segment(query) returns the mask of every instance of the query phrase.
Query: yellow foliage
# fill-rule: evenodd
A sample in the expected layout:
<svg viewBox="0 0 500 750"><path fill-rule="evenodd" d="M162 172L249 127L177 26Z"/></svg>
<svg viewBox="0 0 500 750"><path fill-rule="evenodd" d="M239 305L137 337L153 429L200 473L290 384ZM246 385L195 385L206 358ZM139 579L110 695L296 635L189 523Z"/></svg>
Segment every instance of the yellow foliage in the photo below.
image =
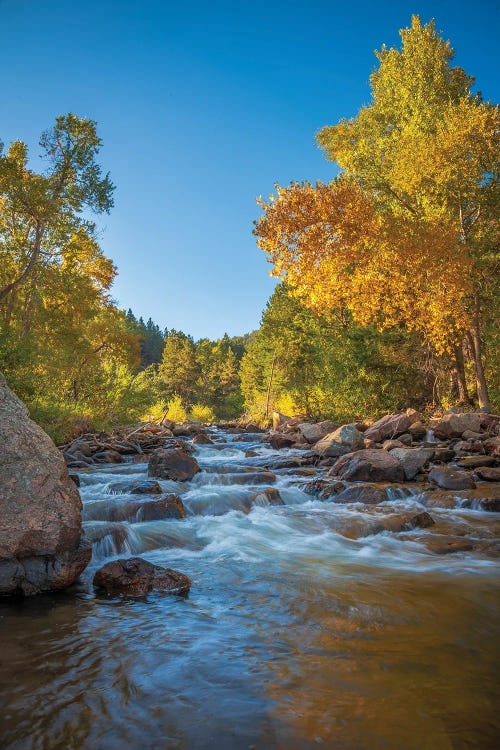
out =
<svg viewBox="0 0 500 750"><path fill-rule="evenodd" d="M350 310L355 321L361 325L375 324L381 330L403 322L409 330L423 331L439 352L447 349L467 323L466 301L471 292L471 261L459 246L456 227L445 222L417 220L412 216L403 217L381 212L371 197L364 192L359 184L340 178L327 185L293 184L287 188L278 188L275 200L269 203L259 202L265 213L256 224L257 245L267 253L274 267L272 274L287 282L304 302L317 313L337 308Z"/></svg>
<svg viewBox="0 0 500 750"><path fill-rule="evenodd" d="M167 404L167 409L166 418L175 422L184 422L187 418L187 414L186 410L183 405L181 397L179 395L175 395Z"/></svg>
<svg viewBox="0 0 500 750"><path fill-rule="evenodd" d="M188 416L191 420L204 423L211 423L216 421L216 417L215 412L209 406L198 404L192 406Z"/></svg>

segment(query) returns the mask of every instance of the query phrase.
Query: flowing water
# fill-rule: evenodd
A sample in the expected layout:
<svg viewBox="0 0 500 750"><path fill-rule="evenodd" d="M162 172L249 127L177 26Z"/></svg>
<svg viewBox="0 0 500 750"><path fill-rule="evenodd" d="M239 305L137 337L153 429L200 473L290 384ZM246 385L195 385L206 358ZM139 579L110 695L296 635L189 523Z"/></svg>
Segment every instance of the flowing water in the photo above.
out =
<svg viewBox="0 0 500 750"><path fill-rule="evenodd" d="M318 500L303 492L309 473L280 469L270 476L263 468L295 451L273 452L252 435L245 443L215 432L216 444L195 449L203 471L185 485L160 480L163 490L181 495L189 516L185 519L137 523L137 501L151 499L122 491L129 482L146 478L147 464L126 464L81 472L85 525L94 543L93 561L78 585L60 594L0 604L1 679L0 698L1 747L9 750L96 749L100 750L215 749L299 750L320 747L350 750L485 750L498 747L500 726L498 706L499 575L498 560L499 515L459 506L430 510L437 526L398 533L373 533L373 518L424 510L416 490L394 491L382 506L343 505ZM96 597L91 577L104 559L137 553L154 563L178 569L192 578L191 594L185 598L156 593L143 600ZM468 542L455 554L436 555L425 545L430 537ZM285 505L267 505L262 495L255 505L250 498L268 487L278 488ZM257 455L246 459L247 448L253 448Z"/></svg>

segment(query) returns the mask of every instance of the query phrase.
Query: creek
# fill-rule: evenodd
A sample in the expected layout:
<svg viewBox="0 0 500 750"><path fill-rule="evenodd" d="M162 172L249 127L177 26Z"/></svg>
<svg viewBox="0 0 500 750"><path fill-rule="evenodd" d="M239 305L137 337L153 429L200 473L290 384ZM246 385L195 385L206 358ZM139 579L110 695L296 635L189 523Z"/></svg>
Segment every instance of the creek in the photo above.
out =
<svg viewBox="0 0 500 750"><path fill-rule="evenodd" d="M214 445L197 445L194 454L203 470L187 483L159 480L163 491L181 495L188 517L138 523L131 502L139 497L112 487L147 478L147 464L130 462L80 472L85 525L94 542L92 562L79 583L66 592L0 604L1 672L1 746L6 750L123 750L209 750L303 750L320 747L348 750L487 750L498 746L500 729L498 709L499 576L498 557L499 515L461 506L428 509L437 525L401 532L362 533L377 514L423 512L417 487L391 492L379 507L321 501L304 491L314 472L274 467L298 450L272 451L259 435L246 435L244 443L221 431L210 432ZM145 599L108 599L95 593L91 580L97 568L114 556L136 555L187 574L193 582L188 598L152 593ZM472 543L454 554L434 554L424 541L449 535ZM277 488L285 505L251 504L251 497L268 488Z"/></svg>

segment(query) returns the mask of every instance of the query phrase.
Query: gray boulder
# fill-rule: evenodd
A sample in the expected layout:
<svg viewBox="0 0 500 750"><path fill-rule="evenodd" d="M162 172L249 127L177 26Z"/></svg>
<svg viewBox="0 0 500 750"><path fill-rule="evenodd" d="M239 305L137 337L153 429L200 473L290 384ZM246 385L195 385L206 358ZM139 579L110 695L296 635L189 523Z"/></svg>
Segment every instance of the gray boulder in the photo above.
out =
<svg viewBox="0 0 500 750"><path fill-rule="evenodd" d="M444 439L450 439L462 436L465 431L469 431L475 433L479 433L481 426L481 415L477 413L451 413L446 415L439 421L433 425L434 434L437 438Z"/></svg>
<svg viewBox="0 0 500 750"><path fill-rule="evenodd" d="M298 425L298 429L307 443L313 445L322 439L327 435L335 431L339 427L339 423L335 423L330 420L326 420L318 423L302 423Z"/></svg>
<svg viewBox="0 0 500 750"><path fill-rule="evenodd" d="M395 448L390 451L390 454L399 460L403 467L405 479L409 481L413 479L420 470L434 455L434 448L416 447L418 448Z"/></svg>
<svg viewBox="0 0 500 750"><path fill-rule="evenodd" d="M433 468L429 474L429 481L432 483L437 485L443 489L451 490L474 489L476 486L470 475L463 471L452 468L448 466L439 466Z"/></svg>
<svg viewBox="0 0 500 750"><path fill-rule="evenodd" d="M314 447L315 452L324 457L338 457L363 448L364 446L364 435L356 428L355 424L348 424L340 427L317 442Z"/></svg>
<svg viewBox="0 0 500 750"><path fill-rule="evenodd" d="M2 468L0 475L0 593L30 595L63 588L71 584L85 568L91 558L91 546L82 536L82 506L78 488L69 476L63 456L46 433L30 419L27 408L8 387L4 378L0 374L0 461Z"/></svg>

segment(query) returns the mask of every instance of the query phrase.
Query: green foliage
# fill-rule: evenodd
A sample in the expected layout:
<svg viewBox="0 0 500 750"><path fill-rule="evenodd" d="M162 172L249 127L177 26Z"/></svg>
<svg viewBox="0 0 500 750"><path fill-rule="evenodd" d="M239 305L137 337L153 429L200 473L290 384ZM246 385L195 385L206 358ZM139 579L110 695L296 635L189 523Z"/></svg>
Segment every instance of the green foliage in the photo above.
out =
<svg viewBox="0 0 500 750"><path fill-rule="evenodd" d="M432 385L427 370L427 355L420 338L397 328L381 333L372 328L355 326L348 316L316 316L289 293L285 285L278 285L264 312L261 327L252 339L242 361L240 373L246 411L255 418L264 418L268 389L274 362L274 371L271 384L269 411L275 409L284 413L306 414L315 417L328 417L342 421L374 416L410 404L422 407L432 396Z"/></svg>
<svg viewBox="0 0 500 750"><path fill-rule="evenodd" d="M0 365L10 385L27 404L36 418L58 439L64 439L65 430L71 433L79 419L98 427L135 418L142 411L148 398L144 382L134 375L139 359L139 339L123 312L117 309L110 299L109 290L116 272L112 262L104 256L94 235L94 227L88 218L90 210L99 213L111 209L113 187L108 176L103 177L96 159L101 143L93 121L69 115L57 119L54 127L41 136L45 169L39 174L27 168L27 147L19 141L12 144L5 156L0 155Z"/></svg>

